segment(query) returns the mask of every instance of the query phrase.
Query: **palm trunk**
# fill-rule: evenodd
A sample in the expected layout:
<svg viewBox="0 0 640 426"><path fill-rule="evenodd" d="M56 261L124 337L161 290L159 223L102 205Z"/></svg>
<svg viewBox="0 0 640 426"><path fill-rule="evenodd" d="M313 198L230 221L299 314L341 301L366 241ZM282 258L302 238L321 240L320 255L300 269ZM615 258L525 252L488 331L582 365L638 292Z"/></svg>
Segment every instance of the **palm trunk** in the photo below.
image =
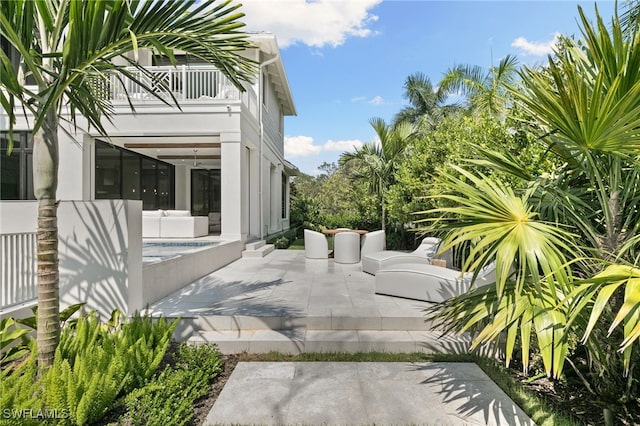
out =
<svg viewBox="0 0 640 426"><path fill-rule="evenodd" d="M34 133L33 163L34 191L36 197L39 201L38 215L37 246L38 270L38 301L37 330L38 366L42 369L52 365L60 334L59 307L58 233L57 224L57 207L56 196L58 180L58 153L57 120L55 113L49 112L42 127Z"/></svg>
<svg viewBox="0 0 640 426"><path fill-rule="evenodd" d="M38 363L40 367L49 367L53 362L54 356L59 340L59 287L58 254L57 205L55 199L46 198L39 200L37 241L38 265L38 298L37 333Z"/></svg>
<svg viewBox="0 0 640 426"><path fill-rule="evenodd" d="M381 228L384 232L386 229L386 225L385 227L386 219L386 209L384 203L384 199L381 204Z"/></svg>

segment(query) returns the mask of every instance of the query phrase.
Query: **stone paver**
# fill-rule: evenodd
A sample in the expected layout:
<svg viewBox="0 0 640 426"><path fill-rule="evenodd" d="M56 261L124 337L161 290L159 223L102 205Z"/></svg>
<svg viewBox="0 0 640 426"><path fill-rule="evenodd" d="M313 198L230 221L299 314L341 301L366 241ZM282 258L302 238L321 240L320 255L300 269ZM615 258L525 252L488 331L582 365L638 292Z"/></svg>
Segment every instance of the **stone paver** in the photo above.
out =
<svg viewBox="0 0 640 426"><path fill-rule="evenodd" d="M205 424L358 424L501 425L535 425L474 363L335 363L331 362L299 363L241 362L237 366L208 416Z"/></svg>

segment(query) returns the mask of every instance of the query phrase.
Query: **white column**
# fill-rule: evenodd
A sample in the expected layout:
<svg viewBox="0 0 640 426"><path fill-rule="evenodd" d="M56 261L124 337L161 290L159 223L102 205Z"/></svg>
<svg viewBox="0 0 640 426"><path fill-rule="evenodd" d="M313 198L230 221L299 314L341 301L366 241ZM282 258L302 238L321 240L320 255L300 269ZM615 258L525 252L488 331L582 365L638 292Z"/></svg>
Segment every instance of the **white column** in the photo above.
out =
<svg viewBox="0 0 640 426"><path fill-rule="evenodd" d="M248 230L248 225L244 219L243 209L248 208L245 205L246 196L243 192L247 190L245 183L248 179L245 162L246 158L243 145L240 141L240 133L224 133L220 135L221 148L221 238L224 239L246 241Z"/></svg>

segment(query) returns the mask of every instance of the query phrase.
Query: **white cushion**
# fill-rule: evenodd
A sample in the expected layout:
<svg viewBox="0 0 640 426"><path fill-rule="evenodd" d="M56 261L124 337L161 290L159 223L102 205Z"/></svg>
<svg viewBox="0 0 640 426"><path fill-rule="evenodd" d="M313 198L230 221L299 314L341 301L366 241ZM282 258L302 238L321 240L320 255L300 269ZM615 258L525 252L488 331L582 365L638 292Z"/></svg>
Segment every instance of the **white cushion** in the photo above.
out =
<svg viewBox="0 0 640 426"><path fill-rule="evenodd" d="M143 216L150 217L163 217L165 214L164 210L143 210L142 213Z"/></svg>
<svg viewBox="0 0 640 426"><path fill-rule="evenodd" d="M168 210L165 212L165 216L170 217L191 217L191 214L189 210Z"/></svg>

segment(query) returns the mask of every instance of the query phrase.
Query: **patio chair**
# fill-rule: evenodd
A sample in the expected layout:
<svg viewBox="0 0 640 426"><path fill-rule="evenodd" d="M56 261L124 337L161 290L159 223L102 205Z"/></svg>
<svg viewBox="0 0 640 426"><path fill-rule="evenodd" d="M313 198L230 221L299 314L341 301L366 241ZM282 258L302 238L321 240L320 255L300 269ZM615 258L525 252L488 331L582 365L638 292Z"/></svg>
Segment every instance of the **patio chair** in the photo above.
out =
<svg viewBox="0 0 640 426"><path fill-rule="evenodd" d="M327 239L325 235L321 233L307 229L304 230L304 235L305 257L311 259L328 259L328 243Z"/></svg>
<svg viewBox="0 0 640 426"><path fill-rule="evenodd" d="M346 231L345 232L341 232L335 235L334 240L334 261L337 263L347 264L358 263L360 260L360 233Z"/></svg>
<svg viewBox="0 0 640 426"><path fill-rule="evenodd" d="M362 254L362 271L374 275L378 270L395 264L408 263L423 263L428 264L430 259L434 257L437 252L441 239L433 237L425 237L418 248L412 252L388 251L380 251L372 253Z"/></svg>
<svg viewBox="0 0 640 426"><path fill-rule="evenodd" d="M375 276L375 293L380 294L437 303L465 293L472 287L476 288L495 283L495 263L491 263L481 270L472 285L473 272L463 273L459 271L423 263L414 263L412 264L397 264L378 271Z"/></svg>
<svg viewBox="0 0 640 426"><path fill-rule="evenodd" d="M384 251L386 248L386 238L384 230L378 230L362 235L361 240L361 257L373 253Z"/></svg>

